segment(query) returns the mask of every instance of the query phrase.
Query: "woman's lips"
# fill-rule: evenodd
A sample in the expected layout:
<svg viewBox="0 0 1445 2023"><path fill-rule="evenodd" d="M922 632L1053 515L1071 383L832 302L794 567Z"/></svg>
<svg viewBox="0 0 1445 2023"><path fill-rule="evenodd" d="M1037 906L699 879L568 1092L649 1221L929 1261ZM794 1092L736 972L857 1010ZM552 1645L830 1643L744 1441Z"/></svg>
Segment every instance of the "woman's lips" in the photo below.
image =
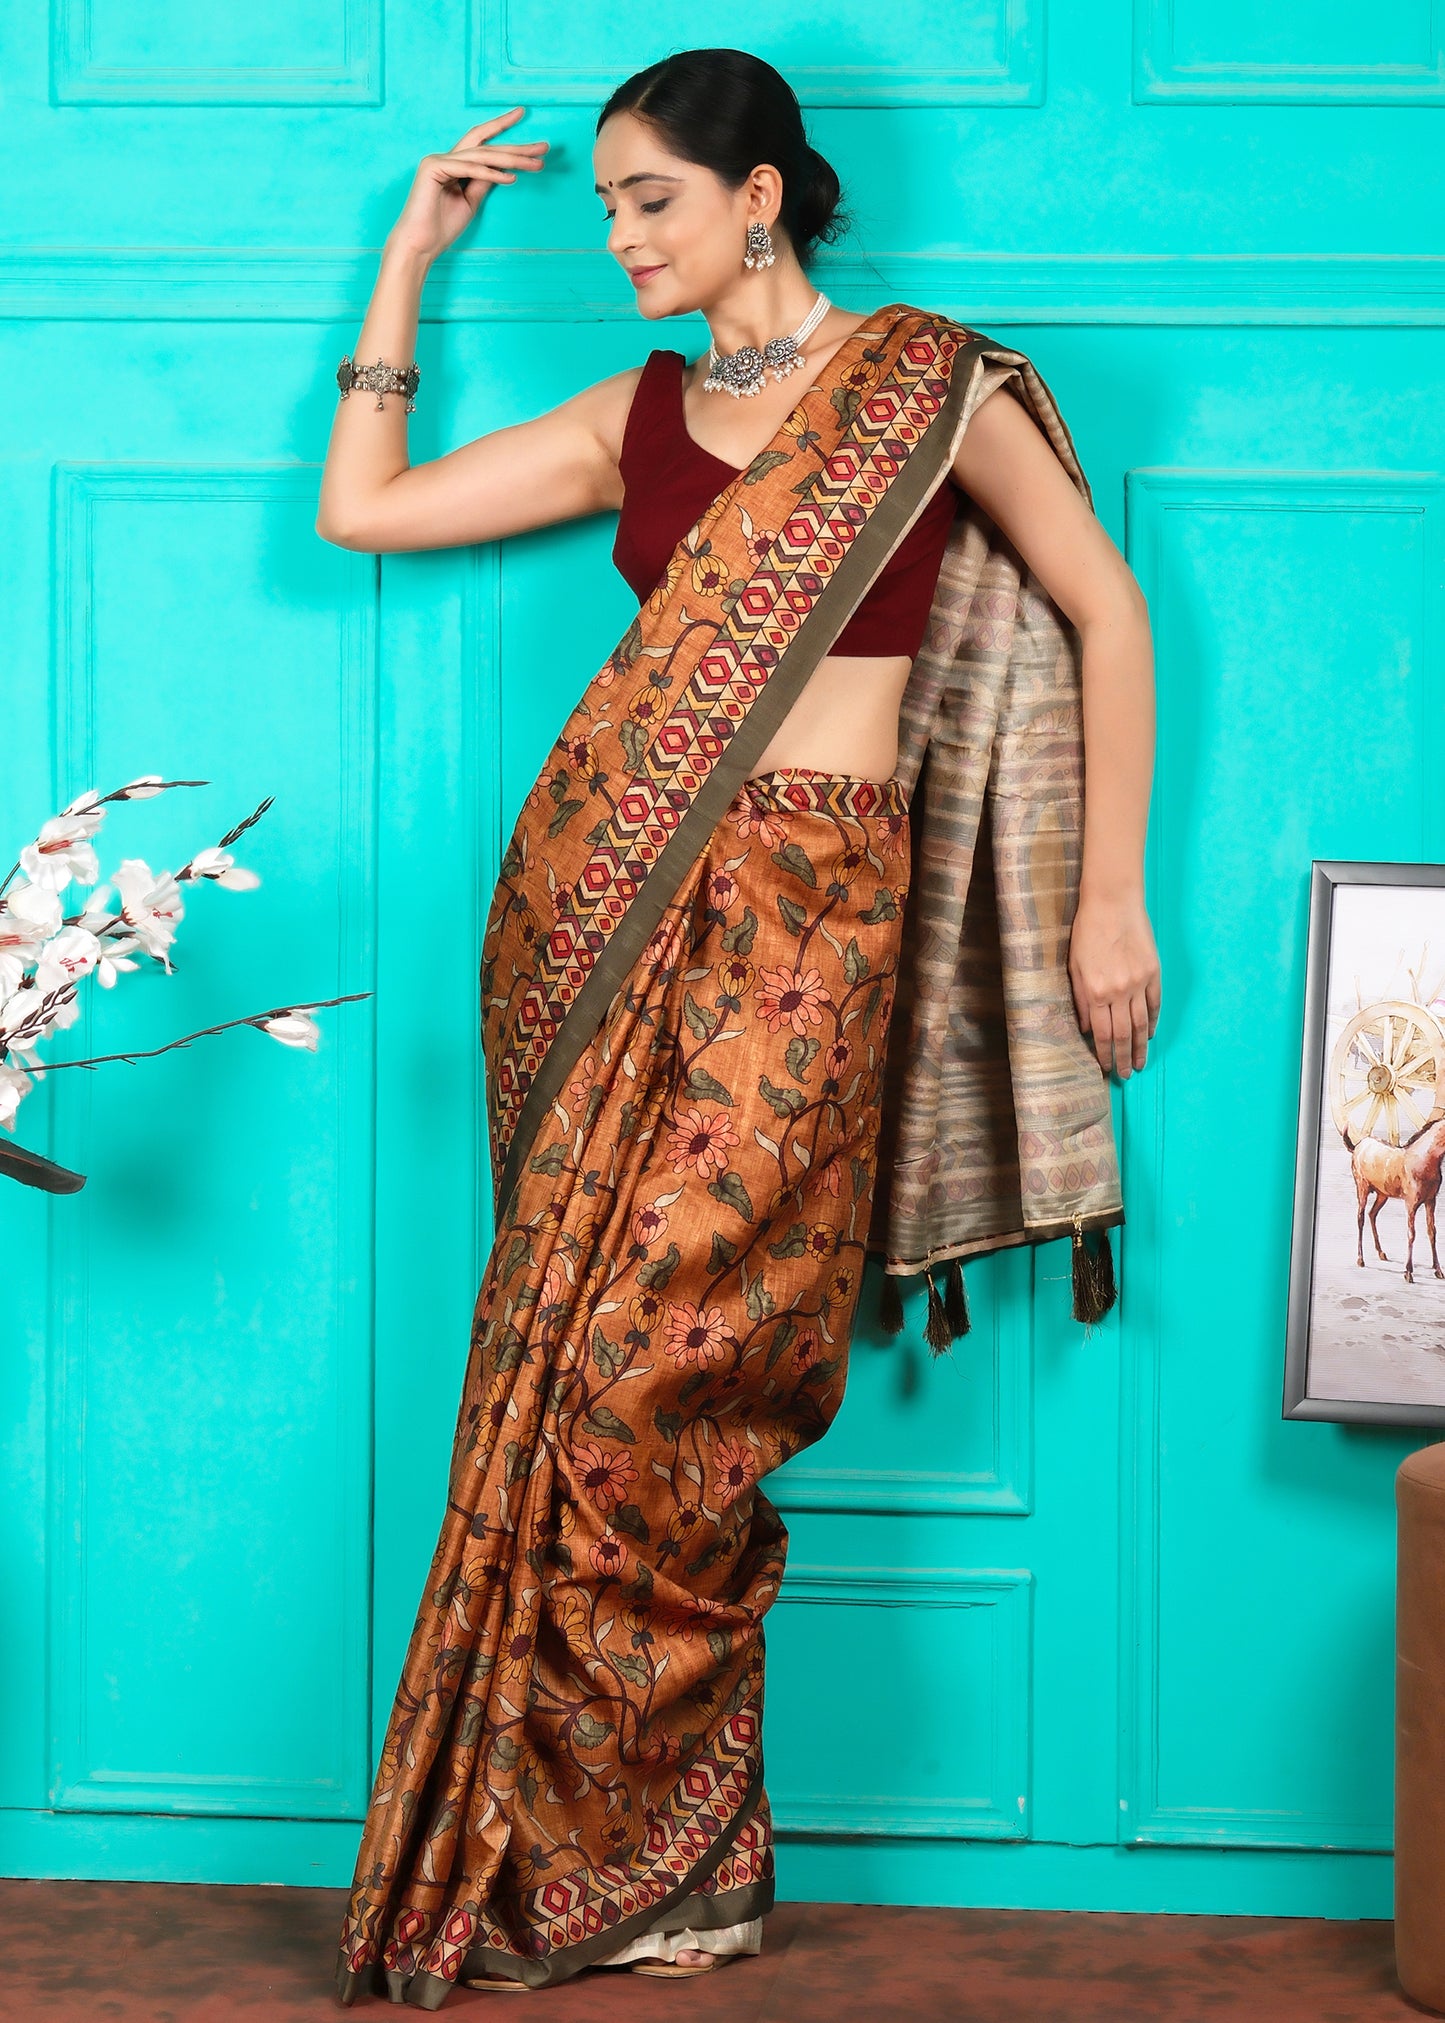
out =
<svg viewBox="0 0 1445 2023"><path fill-rule="evenodd" d="M630 277L635 287L641 285L657 273L662 271L662 264L631 270Z"/></svg>

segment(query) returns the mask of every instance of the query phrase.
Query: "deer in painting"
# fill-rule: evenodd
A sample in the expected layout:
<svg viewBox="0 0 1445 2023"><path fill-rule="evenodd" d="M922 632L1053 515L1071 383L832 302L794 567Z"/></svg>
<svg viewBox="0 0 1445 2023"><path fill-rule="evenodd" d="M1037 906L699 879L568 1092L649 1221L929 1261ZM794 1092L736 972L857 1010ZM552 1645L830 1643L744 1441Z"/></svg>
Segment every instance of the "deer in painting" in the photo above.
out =
<svg viewBox="0 0 1445 2023"><path fill-rule="evenodd" d="M1386 1199L1402 1200L1407 1216L1407 1255L1403 1279L1413 1284L1413 1250L1417 1210L1424 1207L1435 1277L1445 1277L1439 1259L1436 1240L1436 1204L1441 1188L1442 1165L1445 1161L1445 1114L1426 1123L1398 1147L1368 1135L1355 1142L1346 1128L1343 1141L1351 1153L1351 1169L1357 1196L1357 1264L1363 1268L1363 1230L1367 1207L1377 1255L1381 1261L1388 1261L1378 1236L1377 1217Z"/></svg>

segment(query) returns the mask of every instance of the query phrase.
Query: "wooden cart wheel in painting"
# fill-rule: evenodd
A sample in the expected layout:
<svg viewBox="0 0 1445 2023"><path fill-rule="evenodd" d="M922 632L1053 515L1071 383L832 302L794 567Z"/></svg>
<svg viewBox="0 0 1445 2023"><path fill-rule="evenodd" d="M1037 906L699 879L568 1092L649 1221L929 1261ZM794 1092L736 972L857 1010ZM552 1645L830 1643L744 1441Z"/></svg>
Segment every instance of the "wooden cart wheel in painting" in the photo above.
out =
<svg viewBox="0 0 1445 2023"><path fill-rule="evenodd" d="M1352 1017L1332 1049L1328 1080L1331 1114L1336 1128L1356 1141L1367 1134L1395 1146L1412 1136L1438 1107L1445 1107L1445 1029L1430 1009L1417 1003L1385 1000L1366 1007Z"/></svg>

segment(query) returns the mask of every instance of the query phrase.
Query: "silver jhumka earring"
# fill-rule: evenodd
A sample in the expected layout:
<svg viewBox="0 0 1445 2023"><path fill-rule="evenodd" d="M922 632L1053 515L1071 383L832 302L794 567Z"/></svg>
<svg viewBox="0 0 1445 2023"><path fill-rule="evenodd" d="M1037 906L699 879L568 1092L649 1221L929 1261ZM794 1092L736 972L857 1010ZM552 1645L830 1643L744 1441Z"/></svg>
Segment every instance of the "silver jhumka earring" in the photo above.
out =
<svg viewBox="0 0 1445 2023"><path fill-rule="evenodd" d="M733 354L721 355L714 344L709 347L709 375L703 382L703 391L727 391L735 397L756 395L763 390L767 368L771 368L776 382L807 363L799 344L815 329L830 306L830 300L820 291L807 316L791 335L768 339L760 352L755 346L744 346Z"/></svg>
<svg viewBox="0 0 1445 2023"><path fill-rule="evenodd" d="M749 223L743 265L749 269L761 269L774 264L775 254L770 234L765 223L759 219Z"/></svg>

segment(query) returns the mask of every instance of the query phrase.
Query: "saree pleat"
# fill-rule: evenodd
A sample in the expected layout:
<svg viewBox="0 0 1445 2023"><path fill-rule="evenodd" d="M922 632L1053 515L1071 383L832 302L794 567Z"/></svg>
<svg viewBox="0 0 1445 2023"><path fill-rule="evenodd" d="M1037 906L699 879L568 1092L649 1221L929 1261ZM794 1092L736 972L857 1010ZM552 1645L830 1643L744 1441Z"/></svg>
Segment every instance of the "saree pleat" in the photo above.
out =
<svg viewBox="0 0 1445 2023"><path fill-rule="evenodd" d="M628 1950L641 1933L743 1927L772 1907L773 1831L763 1780L764 1617L782 1582L789 1534L760 1479L825 1433L842 1400L874 1192L881 1085L910 869L907 799L900 785L789 767L742 781L538 1126L495 1238L475 1306L444 1519L388 1725L346 1919L336 1988L344 2005L368 1991L431 2010L461 1978L491 1973L546 1986Z"/></svg>

